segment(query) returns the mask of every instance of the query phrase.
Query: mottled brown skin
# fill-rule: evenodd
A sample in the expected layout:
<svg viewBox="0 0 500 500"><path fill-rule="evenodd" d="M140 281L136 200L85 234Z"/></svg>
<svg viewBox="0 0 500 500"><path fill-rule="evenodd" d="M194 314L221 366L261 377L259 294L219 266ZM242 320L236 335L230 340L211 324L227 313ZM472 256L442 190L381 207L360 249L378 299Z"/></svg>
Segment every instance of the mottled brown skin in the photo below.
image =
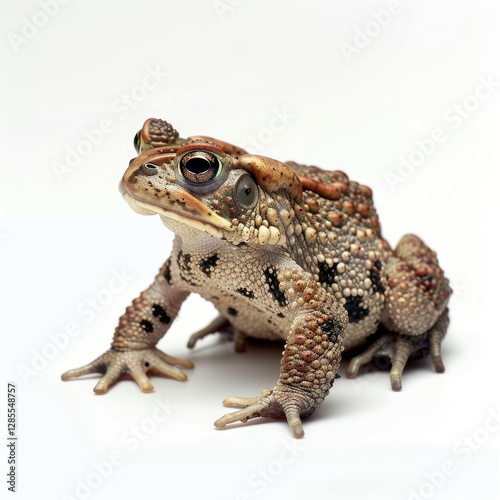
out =
<svg viewBox="0 0 500 500"><path fill-rule="evenodd" d="M452 292L433 252L415 235L405 235L393 251L383 238L369 188L349 179L342 171L327 171L248 154L243 150L225 142L201 136L182 139L169 123L150 118L134 139L139 156L131 162L121 182L121 191L133 209L144 215L159 214L164 224L176 234L172 253L151 285L127 309L116 328L111 349L86 366L64 373L64 380L90 373L103 373L94 390L102 394L119 379L130 375L146 393L154 389L146 373L161 374L181 381L187 377L179 367L192 368L190 361L171 357L154 347L167 331L185 298L194 291L213 303L221 316L206 328L190 337L189 346L212 332L230 330L235 334L235 349L243 351L246 337L285 341L276 387L255 398L226 398L224 405L244 408L216 420L216 427L257 417L286 418L295 437L303 436L301 418L311 415L327 395L337 375L343 350L365 345L369 336L376 334L371 344L348 364L347 375L354 378L362 366L382 356L391 362L390 379L393 390L401 390L401 375L408 359L430 353L436 371L442 372L441 343L448 325L447 301Z"/></svg>

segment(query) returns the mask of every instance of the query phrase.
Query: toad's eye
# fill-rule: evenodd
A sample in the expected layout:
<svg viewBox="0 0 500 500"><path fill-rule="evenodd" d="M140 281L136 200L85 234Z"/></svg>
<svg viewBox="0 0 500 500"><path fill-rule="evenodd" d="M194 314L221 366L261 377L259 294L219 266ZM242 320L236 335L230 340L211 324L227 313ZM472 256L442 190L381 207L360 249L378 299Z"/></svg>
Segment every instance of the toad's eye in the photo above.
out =
<svg viewBox="0 0 500 500"><path fill-rule="evenodd" d="M248 174L244 174L239 177L236 183L234 189L234 198L238 204L242 207L246 209L250 209L254 207L258 200L258 188L254 180Z"/></svg>
<svg viewBox="0 0 500 500"><path fill-rule="evenodd" d="M214 179L218 176L221 170L221 162L215 154L207 151L196 151L187 153L180 159L179 166L179 171L183 178L188 181L196 184L205 183Z"/></svg>
<svg viewBox="0 0 500 500"><path fill-rule="evenodd" d="M140 141L141 131L138 131L135 136L134 139L134 146L137 152L139 153L140 151Z"/></svg>

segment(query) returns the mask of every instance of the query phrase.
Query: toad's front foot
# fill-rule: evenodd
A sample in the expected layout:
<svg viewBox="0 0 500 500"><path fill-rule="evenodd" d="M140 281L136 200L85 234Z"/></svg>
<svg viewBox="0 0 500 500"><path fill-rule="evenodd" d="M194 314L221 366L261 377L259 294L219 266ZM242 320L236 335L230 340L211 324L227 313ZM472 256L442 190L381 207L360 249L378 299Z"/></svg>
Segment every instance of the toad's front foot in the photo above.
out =
<svg viewBox="0 0 500 500"><path fill-rule="evenodd" d="M135 380L143 392L152 392L154 388L149 379L147 373L157 374L183 381L187 379L187 375L174 365L190 368L194 367L193 363L186 359L172 357L155 348L121 351L110 349L92 362L82 367L65 372L61 377L65 381L89 374L100 373L104 375L93 389L96 394L104 394L116 382L121 379L131 377Z"/></svg>
<svg viewBox="0 0 500 500"><path fill-rule="evenodd" d="M291 430L294 438L302 438L304 434L301 418L309 417L319 405L321 401L318 402L306 392L300 391L290 387L279 385L274 390L264 390L261 396L250 398L231 397L224 400L223 405L230 407L243 407L244 409L231 413L229 413L218 419L214 424L217 428L223 428L228 424L240 421L245 423L250 419L261 417L268 417L282 419L286 419Z"/></svg>

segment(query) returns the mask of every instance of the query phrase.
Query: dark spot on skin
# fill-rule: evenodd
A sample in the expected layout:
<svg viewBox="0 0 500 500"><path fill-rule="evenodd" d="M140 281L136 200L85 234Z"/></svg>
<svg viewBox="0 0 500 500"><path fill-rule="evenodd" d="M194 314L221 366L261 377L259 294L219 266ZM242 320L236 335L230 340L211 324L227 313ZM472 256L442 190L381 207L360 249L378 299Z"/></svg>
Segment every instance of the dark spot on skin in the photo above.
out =
<svg viewBox="0 0 500 500"><path fill-rule="evenodd" d="M283 318L286 316L281 312L280 311L277 315L278 317Z"/></svg>
<svg viewBox="0 0 500 500"><path fill-rule="evenodd" d="M336 266L334 265L330 267L326 262L320 262L318 265L319 272L318 273L320 283L330 285L335 282L335 277L339 275L336 270Z"/></svg>
<svg viewBox="0 0 500 500"><path fill-rule="evenodd" d="M232 316L236 316L238 315L238 311L235 309L231 307L230 306L227 310L228 314Z"/></svg>
<svg viewBox="0 0 500 500"><path fill-rule="evenodd" d="M246 298L253 299L255 298L254 292L245 288L239 288L235 290L237 291L236 292L246 297Z"/></svg>
<svg viewBox="0 0 500 500"><path fill-rule="evenodd" d="M158 318L161 323L167 324L169 323L171 319L167 314L165 309L160 305L155 304L152 307L153 316L157 318Z"/></svg>
<svg viewBox="0 0 500 500"><path fill-rule="evenodd" d="M142 320L140 323L140 327L146 332L149 333L153 332L154 328L152 323L150 321L146 320Z"/></svg>
<svg viewBox="0 0 500 500"><path fill-rule="evenodd" d="M342 333L342 329L339 323L332 319L321 324L321 331L327 335L330 342L334 343L338 342L339 335Z"/></svg>
<svg viewBox="0 0 500 500"><path fill-rule="evenodd" d="M172 278L170 268L171 262L169 258L166 262L164 272L163 274L165 278L170 285L172 285Z"/></svg>
<svg viewBox="0 0 500 500"><path fill-rule="evenodd" d="M149 362L145 362L144 366L147 368L151 365L150 364Z"/></svg>
<svg viewBox="0 0 500 500"><path fill-rule="evenodd" d="M381 283L381 279L380 272L382 268L382 264L381 264L380 260L376 260L370 271L369 277L372 282L372 285L375 290L382 294L386 291L384 287Z"/></svg>
<svg viewBox="0 0 500 500"><path fill-rule="evenodd" d="M192 258L189 253L185 253L181 250L177 255L177 262L178 266L181 271L181 279L190 285L195 287L199 286L199 283L194 282L191 278L193 273L192 272Z"/></svg>
<svg viewBox="0 0 500 500"><path fill-rule="evenodd" d="M190 278L185 276L186 275L181 274L181 279L188 284L193 287L197 287L201 285L200 284L195 282L196 281L191 280Z"/></svg>
<svg viewBox="0 0 500 500"><path fill-rule="evenodd" d="M282 307L288 304L288 301L284 293L280 290L279 285L279 281L277 277L276 269L271 266L264 270L264 273L270 292L278 303Z"/></svg>
<svg viewBox="0 0 500 500"><path fill-rule="evenodd" d="M187 253L185 253L181 250L178 254L177 258L177 262L180 269L184 271L189 272L191 271L191 255Z"/></svg>
<svg viewBox="0 0 500 500"><path fill-rule="evenodd" d="M369 310L364 308L360 305L362 301L362 297L358 296L351 296L346 298L346 302L344 306L348 313L349 318L349 322L354 323L361 321L365 317L369 314Z"/></svg>
<svg viewBox="0 0 500 500"><path fill-rule="evenodd" d="M214 255L201 259L198 264L202 272L208 277L210 277L212 272L217 265L218 259L219 259L217 254L214 254Z"/></svg>
<svg viewBox="0 0 500 500"><path fill-rule="evenodd" d="M423 288L426 292L428 292L433 289L436 285L436 280L430 274L427 274L419 276L418 277Z"/></svg>

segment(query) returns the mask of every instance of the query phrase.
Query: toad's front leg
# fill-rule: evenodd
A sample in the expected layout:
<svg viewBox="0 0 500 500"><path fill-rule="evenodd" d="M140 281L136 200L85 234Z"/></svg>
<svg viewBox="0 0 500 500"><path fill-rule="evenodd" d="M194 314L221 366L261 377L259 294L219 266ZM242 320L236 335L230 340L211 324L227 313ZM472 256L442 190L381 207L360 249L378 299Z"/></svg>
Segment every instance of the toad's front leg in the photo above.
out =
<svg viewBox="0 0 500 500"><path fill-rule="evenodd" d="M291 282L288 291L288 296L291 314L295 314L282 356L279 380L273 390L255 398L229 398L224 401L225 406L245 407L243 409L223 416L215 422L215 426L221 428L230 423L247 420L258 417L286 418L295 438L301 438L304 434L301 419L309 416L319 407L331 388L338 370L341 358L343 335L348 322L347 314L344 308L315 281L307 282L299 279Z"/></svg>
<svg viewBox="0 0 500 500"><path fill-rule="evenodd" d="M155 348L156 344L168 330L183 301L189 294L172 286L169 281L170 274L167 260L150 287L140 294L126 310L125 314L121 318L115 331L111 348L93 361L84 366L65 372L62 376L62 380L70 380L84 375L98 373L103 375L93 390L98 394L105 394L114 383L121 379L130 377L136 381L143 392L153 392L153 387L147 375L149 373L163 375L181 381L186 380L187 376L178 366L191 369L193 365L189 360L172 357Z"/></svg>

